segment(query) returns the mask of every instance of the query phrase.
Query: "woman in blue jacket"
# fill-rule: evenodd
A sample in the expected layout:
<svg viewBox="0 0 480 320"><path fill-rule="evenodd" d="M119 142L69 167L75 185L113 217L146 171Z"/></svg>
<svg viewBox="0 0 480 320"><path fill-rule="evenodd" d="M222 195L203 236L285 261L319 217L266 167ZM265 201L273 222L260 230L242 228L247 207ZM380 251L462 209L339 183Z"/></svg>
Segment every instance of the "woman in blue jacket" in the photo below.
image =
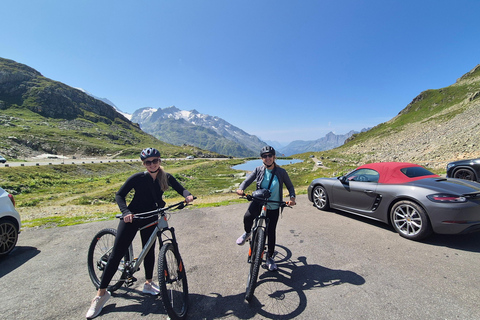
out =
<svg viewBox="0 0 480 320"><path fill-rule="evenodd" d="M282 201L283 197L283 184L287 187L290 199L286 204L290 206L295 205L295 190L286 170L282 168L275 163L276 153L273 147L267 145L261 149L260 155L263 162L263 165L256 168L240 185L237 191L237 195L244 195L244 191L252 182L256 181L256 189L269 189L271 193L269 200L278 201ZM267 232L268 244L267 259L266 259L268 270L273 271L278 269L273 259L276 242L276 228L280 212L279 203L268 203L267 208L267 216L269 219L269 224ZM245 232L235 242L239 245L243 245L251 237L251 230L255 218L261 214L261 204L252 200L244 216L244 228Z"/></svg>

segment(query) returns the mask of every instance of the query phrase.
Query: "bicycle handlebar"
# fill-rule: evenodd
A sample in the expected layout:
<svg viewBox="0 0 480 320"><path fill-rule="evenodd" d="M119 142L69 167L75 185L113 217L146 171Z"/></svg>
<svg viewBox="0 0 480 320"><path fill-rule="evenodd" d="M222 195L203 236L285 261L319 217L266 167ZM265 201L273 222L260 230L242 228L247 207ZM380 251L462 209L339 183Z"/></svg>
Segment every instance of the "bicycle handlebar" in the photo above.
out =
<svg viewBox="0 0 480 320"><path fill-rule="evenodd" d="M149 218L150 217L154 215L158 215L158 214L162 215L167 211L174 208L181 209L182 209L189 205L185 200L179 202L163 208L158 208L154 210L146 212L138 213L133 213L134 218L141 219ZM116 218L123 219L123 214L118 214L117 213ZM151 215L148 217L144 217L144 215ZM197 199L197 197L193 197L193 200Z"/></svg>
<svg viewBox="0 0 480 320"><path fill-rule="evenodd" d="M287 207L292 208L292 206L286 205L288 204L284 201L281 201L271 200L263 198L255 197L251 195L247 194L244 193L242 197L247 199L249 201L255 201L271 203L279 203L281 207Z"/></svg>

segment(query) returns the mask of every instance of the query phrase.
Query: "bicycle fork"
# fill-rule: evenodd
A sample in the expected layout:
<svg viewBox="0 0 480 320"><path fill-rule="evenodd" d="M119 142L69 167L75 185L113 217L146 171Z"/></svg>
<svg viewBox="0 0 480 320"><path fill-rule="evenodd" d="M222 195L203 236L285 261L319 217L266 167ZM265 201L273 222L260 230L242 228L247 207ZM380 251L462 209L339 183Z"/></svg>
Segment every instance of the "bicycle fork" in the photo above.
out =
<svg viewBox="0 0 480 320"><path fill-rule="evenodd" d="M252 258L252 256L253 248L257 231L259 228L263 228L266 235L267 229L268 231L269 220L266 216L266 205L262 205L262 211L260 215L257 219L255 219L254 225L252 228L252 232L250 240L250 243L247 262L251 264ZM263 259L263 258L265 251L265 247L264 247L260 258ZM263 221L265 221L265 226L263 226Z"/></svg>
<svg viewBox="0 0 480 320"><path fill-rule="evenodd" d="M177 267L176 277L172 278L168 269L168 264L166 269L164 271L163 269L165 279L167 283L172 283L183 280L183 271L184 267L183 262L180 256L179 251L178 244L176 240L175 229L172 227L167 229L170 231L171 236L170 241L173 246L173 250L175 257L176 260L178 264L176 267Z"/></svg>

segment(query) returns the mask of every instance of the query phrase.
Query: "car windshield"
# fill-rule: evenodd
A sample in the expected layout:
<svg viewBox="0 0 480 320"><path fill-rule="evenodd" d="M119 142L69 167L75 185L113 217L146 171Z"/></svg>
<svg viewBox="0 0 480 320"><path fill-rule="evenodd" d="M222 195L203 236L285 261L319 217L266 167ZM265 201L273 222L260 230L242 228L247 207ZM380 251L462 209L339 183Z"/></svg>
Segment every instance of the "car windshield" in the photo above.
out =
<svg viewBox="0 0 480 320"><path fill-rule="evenodd" d="M408 177L411 178L413 178L425 176L434 175L433 173L426 169L422 167L405 167L407 168L402 168L400 171Z"/></svg>

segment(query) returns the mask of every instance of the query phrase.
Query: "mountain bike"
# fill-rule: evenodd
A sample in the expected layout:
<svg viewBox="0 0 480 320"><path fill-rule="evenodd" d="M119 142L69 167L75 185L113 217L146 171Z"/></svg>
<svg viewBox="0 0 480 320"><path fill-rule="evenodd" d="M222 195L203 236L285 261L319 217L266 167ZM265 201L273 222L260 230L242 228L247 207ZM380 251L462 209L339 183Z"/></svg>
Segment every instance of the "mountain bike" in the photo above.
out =
<svg viewBox="0 0 480 320"><path fill-rule="evenodd" d="M267 212L267 203L279 203L281 208L289 206L283 201L278 201L268 200L270 193L268 189L258 189L250 195L245 194L244 196L247 200L260 202L262 206L261 212L259 216L255 218L251 233L250 243L247 262L250 263L249 273L248 276L245 298L249 303L253 297L257 282L260 267L262 264L265 251L266 237L266 231L268 230L269 220L266 216Z"/></svg>
<svg viewBox="0 0 480 320"><path fill-rule="evenodd" d="M150 237L137 258L133 258L133 246L130 245L107 289L112 292L118 289L123 285L130 288L137 279L133 276L139 269L147 253L153 246L158 237L160 252L158 256L158 279L162 303L169 317L176 320L185 319L188 308L188 289L186 273L179 251L174 229L168 226L168 216L167 211L174 209L182 209L189 204L184 201L166 207L147 212L134 214L134 219L147 219L158 214L157 220L139 229L140 230L156 225ZM98 232L94 237L89 248L87 261L89 276L94 285L98 290L103 272L113 248L117 231L111 228L106 228ZM115 217L122 219L121 214Z"/></svg>

